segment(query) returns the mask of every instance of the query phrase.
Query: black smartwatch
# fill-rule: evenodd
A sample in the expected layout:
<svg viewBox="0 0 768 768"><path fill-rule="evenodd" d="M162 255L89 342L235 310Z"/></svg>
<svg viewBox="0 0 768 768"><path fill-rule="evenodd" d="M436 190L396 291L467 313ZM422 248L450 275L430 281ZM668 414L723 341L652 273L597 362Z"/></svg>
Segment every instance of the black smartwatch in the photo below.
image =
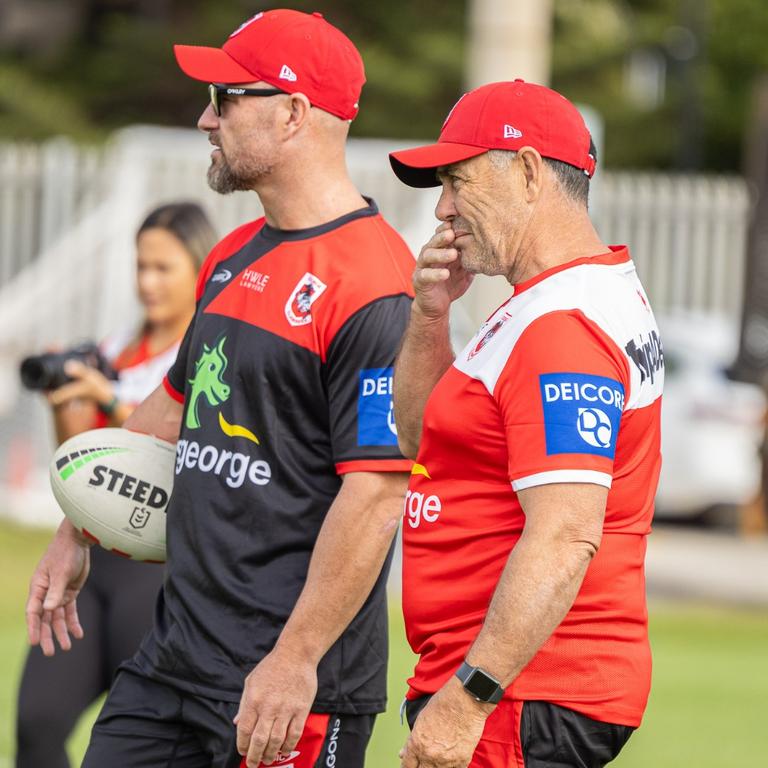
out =
<svg viewBox="0 0 768 768"><path fill-rule="evenodd" d="M468 693L478 701L488 703L496 704L502 699L504 691L499 681L479 667L473 667L465 661L455 673Z"/></svg>

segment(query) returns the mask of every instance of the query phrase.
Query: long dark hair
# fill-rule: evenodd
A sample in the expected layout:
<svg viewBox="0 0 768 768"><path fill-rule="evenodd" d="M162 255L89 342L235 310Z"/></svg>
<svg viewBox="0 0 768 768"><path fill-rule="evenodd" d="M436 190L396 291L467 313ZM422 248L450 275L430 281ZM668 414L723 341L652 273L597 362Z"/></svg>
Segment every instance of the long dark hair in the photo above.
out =
<svg viewBox="0 0 768 768"><path fill-rule="evenodd" d="M146 217L138 229L136 236L149 229L158 228L166 230L174 235L183 245L193 260L197 271L218 239L211 223L204 211L198 204L191 202L177 202L163 205L152 210Z"/></svg>

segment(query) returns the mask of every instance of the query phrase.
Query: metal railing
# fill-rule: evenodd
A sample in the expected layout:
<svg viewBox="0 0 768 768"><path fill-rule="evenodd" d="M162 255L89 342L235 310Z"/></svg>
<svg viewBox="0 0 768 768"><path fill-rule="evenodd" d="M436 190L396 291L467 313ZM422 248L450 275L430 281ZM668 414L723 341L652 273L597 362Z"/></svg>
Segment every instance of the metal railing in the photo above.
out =
<svg viewBox="0 0 768 768"><path fill-rule="evenodd" d="M708 312L739 318L743 297L747 231L751 206L748 184L741 178L730 176L604 173L599 183L596 219L598 230L605 241L627 243L656 313L680 310Z"/></svg>

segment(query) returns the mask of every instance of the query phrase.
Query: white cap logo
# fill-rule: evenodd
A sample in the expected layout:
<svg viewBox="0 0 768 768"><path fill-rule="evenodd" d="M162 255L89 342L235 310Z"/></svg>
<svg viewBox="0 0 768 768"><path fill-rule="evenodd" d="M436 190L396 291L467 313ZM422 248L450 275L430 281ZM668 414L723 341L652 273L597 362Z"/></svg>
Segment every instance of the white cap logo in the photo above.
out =
<svg viewBox="0 0 768 768"><path fill-rule="evenodd" d="M263 12L259 12L245 22L239 27L230 35L230 39L234 37L243 31L247 27L254 22L263 17Z"/></svg>
<svg viewBox="0 0 768 768"><path fill-rule="evenodd" d="M508 124L504 124L504 139L514 138L515 139L520 138L524 135L520 130Z"/></svg>
<svg viewBox="0 0 768 768"><path fill-rule="evenodd" d="M464 98L468 94L464 93L453 106L444 120L442 128L444 128L450 119L454 111L459 104Z"/></svg>
<svg viewBox="0 0 768 768"><path fill-rule="evenodd" d="M281 69L279 75L279 79L283 79L291 82L295 82L297 80L297 76L288 65L284 64Z"/></svg>

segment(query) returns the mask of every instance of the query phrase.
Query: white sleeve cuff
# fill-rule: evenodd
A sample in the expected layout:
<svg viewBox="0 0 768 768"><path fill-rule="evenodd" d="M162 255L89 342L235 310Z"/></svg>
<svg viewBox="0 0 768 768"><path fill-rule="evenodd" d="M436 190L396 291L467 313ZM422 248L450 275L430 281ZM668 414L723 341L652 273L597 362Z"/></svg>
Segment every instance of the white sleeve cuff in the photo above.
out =
<svg viewBox="0 0 768 768"><path fill-rule="evenodd" d="M517 479L512 481L512 487L515 492L536 486L559 483L583 483L596 484L611 489L612 478L610 474L589 470L554 470L538 473Z"/></svg>

